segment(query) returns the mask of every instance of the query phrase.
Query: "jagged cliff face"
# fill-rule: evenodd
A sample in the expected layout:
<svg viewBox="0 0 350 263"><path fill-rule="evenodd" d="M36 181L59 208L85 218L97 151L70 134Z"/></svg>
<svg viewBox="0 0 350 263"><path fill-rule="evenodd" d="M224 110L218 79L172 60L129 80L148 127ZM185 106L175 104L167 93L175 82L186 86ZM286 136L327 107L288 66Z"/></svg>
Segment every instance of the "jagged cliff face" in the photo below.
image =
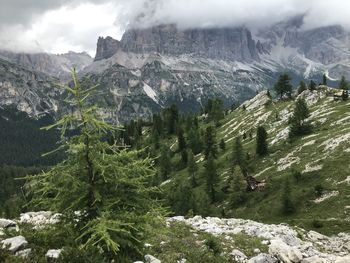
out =
<svg viewBox="0 0 350 263"><path fill-rule="evenodd" d="M0 58L16 64L21 66L29 70L41 72L49 75L55 77L65 80L69 78L70 74L69 74L73 67L80 71L86 67L87 65L91 64L93 59L85 52L81 53L69 52L65 54L57 55L50 54L44 53L16 53L5 51L0 51Z"/></svg>
<svg viewBox="0 0 350 263"><path fill-rule="evenodd" d="M202 57L212 59L216 59L240 61L252 61L259 60L258 52L254 41L249 30L243 27L235 28L221 28L199 29L179 30L175 25L164 25L146 29L132 29L127 31L122 38L121 43L122 51L134 53L147 53L156 52L163 55L177 56L187 54L197 57Z"/></svg>
<svg viewBox="0 0 350 263"><path fill-rule="evenodd" d="M58 109L58 100L60 96L60 91L57 87L58 80L41 73L30 71L9 62L0 59L0 106L15 106L20 111L25 112L32 117L37 117L45 113L50 113L54 114Z"/></svg>
<svg viewBox="0 0 350 263"><path fill-rule="evenodd" d="M97 44L96 57L95 55L94 61L98 61L103 59L107 59L113 56L118 50L120 46L120 42L108 36L109 37L103 38L104 37L99 37Z"/></svg>

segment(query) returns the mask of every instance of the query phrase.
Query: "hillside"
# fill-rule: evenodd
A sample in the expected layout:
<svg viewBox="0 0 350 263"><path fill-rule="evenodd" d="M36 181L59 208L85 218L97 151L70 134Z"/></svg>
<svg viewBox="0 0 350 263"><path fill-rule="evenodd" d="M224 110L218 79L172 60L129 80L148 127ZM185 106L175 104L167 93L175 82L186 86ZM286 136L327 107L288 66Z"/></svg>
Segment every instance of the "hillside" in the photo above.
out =
<svg viewBox="0 0 350 263"><path fill-rule="evenodd" d="M349 231L349 206L348 197L350 193L349 187L350 127L349 101L334 101L332 93L337 91L321 85L317 91L304 91L299 97L305 98L311 113L309 120L313 126L313 130L309 135L297 138L292 141L288 140L288 119L292 113L295 100L276 101L270 99L266 92L262 92L225 116L220 125L216 130L216 141L223 139L226 143L226 150L220 150L216 161L219 177L216 187L219 196L212 206L212 210L205 213L216 215L251 219L271 223L288 222L309 229L316 229L327 234L343 231ZM161 184L164 190L168 195L173 208L181 201L175 194L184 195L191 200L201 190L206 191L205 185L204 166L205 162L203 153L197 154L195 158L199 169L197 173L199 186L191 188L187 169L179 170L177 164L181 154L176 153L176 138L166 140L173 152L172 163L175 171L169 175L169 179ZM227 188L235 176L242 176L235 170L232 174L232 150L236 136L241 136L244 150L249 157L249 175L253 176L260 181L266 180L266 187L261 191L245 192L245 183L241 183L242 201L233 208L230 199L232 195ZM256 128L261 125L267 129L269 153L264 157L259 157L255 155L256 139ZM296 207L295 213L287 216L281 213L282 199L286 178L290 178L291 198ZM192 212L194 208L188 204L187 209L181 211L183 216ZM202 129L211 124L203 120L199 123Z"/></svg>

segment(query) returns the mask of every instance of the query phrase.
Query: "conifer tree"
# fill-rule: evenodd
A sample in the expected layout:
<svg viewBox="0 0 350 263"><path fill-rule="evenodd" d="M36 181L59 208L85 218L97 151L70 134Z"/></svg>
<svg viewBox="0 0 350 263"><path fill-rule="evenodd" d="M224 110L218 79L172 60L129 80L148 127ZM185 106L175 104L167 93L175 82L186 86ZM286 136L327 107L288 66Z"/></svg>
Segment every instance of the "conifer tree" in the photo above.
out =
<svg viewBox="0 0 350 263"><path fill-rule="evenodd" d="M212 203L216 201L216 188L218 181L217 169L216 166L214 158L212 154L209 154L208 158L204 166L205 166L205 171L206 183L208 194Z"/></svg>
<svg viewBox="0 0 350 263"><path fill-rule="evenodd" d="M326 74L323 74L322 80L322 84L326 86L327 86L327 78Z"/></svg>
<svg viewBox="0 0 350 263"><path fill-rule="evenodd" d="M281 209L283 214L287 215L291 214L295 212L295 206L293 200L292 202L291 193L290 183L288 178L285 179L283 190L281 200L282 205L282 209Z"/></svg>
<svg viewBox="0 0 350 263"><path fill-rule="evenodd" d="M194 155L192 151L193 150L189 150L188 157L188 171L190 178L192 187L196 187L197 186L196 173L198 169L197 165L195 161Z"/></svg>
<svg viewBox="0 0 350 263"><path fill-rule="evenodd" d="M246 176L248 175L247 162L245 158L245 153L244 155L243 147L241 141L239 137L238 136L235 140L235 142L232 154L232 164L234 169L237 165L241 170L244 176Z"/></svg>
<svg viewBox="0 0 350 263"><path fill-rule="evenodd" d="M307 89L305 82L302 80L301 79L298 90L298 94L300 94Z"/></svg>
<svg viewBox="0 0 350 263"><path fill-rule="evenodd" d="M97 113L97 107L87 105L87 98L94 88L83 90L78 82L75 69L72 74L74 87L65 87L71 96L68 100L75 113L66 115L55 124L45 129L59 128L61 132L62 144L57 150L66 150L66 159L49 170L37 175L27 177L27 188L32 198L31 204L38 208L61 213L65 221L65 228L69 229L80 250L101 255L105 261L114 260L120 262L127 261L139 253L142 247L146 229L155 216L155 209L159 204L151 199L153 190L148 187L148 182L154 175L150 159L141 160L138 158L139 152L126 150L115 144L109 145L105 138L115 128L101 120ZM72 127L78 131L77 135L67 137L67 130Z"/></svg>
<svg viewBox="0 0 350 263"><path fill-rule="evenodd" d="M291 78L290 78L288 74L285 73L285 74L280 75L280 76L277 82L274 87L275 91L280 97L281 100L283 97L283 95L290 95L292 91L292 86L290 83Z"/></svg>
<svg viewBox="0 0 350 263"><path fill-rule="evenodd" d="M343 77L342 75L341 80L339 84L339 89L348 90L349 88L349 84L346 80L344 76Z"/></svg>
<svg viewBox="0 0 350 263"><path fill-rule="evenodd" d="M188 147L192 150L194 154L199 154L202 150L202 145L201 136L198 128L193 127L189 132L188 135Z"/></svg>
<svg viewBox="0 0 350 263"><path fill-rule="evenodd" d="M169 148L165 145L164 144L161 148L161 150L159 160L160 174L163 180L167 180L169 175L172 171L171 157L170 155Z"/></svg>
<svg viewBox="0 0 350 263"><path fill-rule="evenodd" d="M206 129L204 137L204 154L206 159L208 159L209 155L212 155L213 158L216 158L217 152L216 138L215 134L215 130L213 126L208 126Z"/></svg>
<svg viewBox="0 0 350 263"><path fill-rule="evenodd" d="M230 194L229 199L230 205L234 208L236 208L243 204L246 200L247 199L245 191L246 187L246 185L244 181L244 177L239 167L237 165L233 171L232 179L230 181L230 190L229 188Z"/></svg>
<svg viewBox="0 0 350 263"><path fill-rule="evenodd" d="M290 127L290 131L289 135L291 139L292 138L296 136L300 136L308 133L312 130L312 126L305 120L310 116L309 110L306 103L304 99L300 99L296 102L293 114L289 120Z"/></svg>
<svg viewBox="0 0 350 263"><path fill-rule="evenodd" d="M312 80L311 79L309 86L309 90L314 91L312 90L316 90L316 83Z"/></svg>
<svg viewBox="0 0 350 263"><path fill-rule="evenodd" d="M180 129L179 127L178 132L178 151L181 152L186 149L186 141L184 135L184 133L181 127Z"/></svg>
<svg viewBox="0 0 350 263"><path fill-rule="evenodd" d="M267 154L268 150L267 139L267 133L264 127L260 126L257 128L256 143L256 152L259 156L263 156Z"/></svg>
<svg viewBox="0 0 350 263"><path fill-rule="evenodd" d="M226 144L224 139L221 139L219 145L219 146L222 151L225 151L226 147Z"/></svg>

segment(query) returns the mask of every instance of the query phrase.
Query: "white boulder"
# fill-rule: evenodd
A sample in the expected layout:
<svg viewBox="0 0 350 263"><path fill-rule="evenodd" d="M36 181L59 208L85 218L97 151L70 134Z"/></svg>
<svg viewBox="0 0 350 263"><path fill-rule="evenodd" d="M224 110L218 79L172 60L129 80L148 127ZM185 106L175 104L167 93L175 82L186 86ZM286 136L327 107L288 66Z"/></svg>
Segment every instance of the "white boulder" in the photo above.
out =
<svg viewBox="0 0 350 263"><path fill-rule="evenodd" d="M21 258L26 259L28 258L32 250L30 249L25 249L23 250L18 251L14 254L17 256Z"/></svg>
<svg viewBox="0 0 350 263"><path fill-rule="evenodd" d="M8 250L12 252L13 253L17 252L17 251L26 247L28 243L24 237L22 236L18 236L10 238L1 241L2 246L3 248L7 248L8 246Z"/></svg>
<svg viewBox="0 0 350 263"><path fill-rule="evenodd" d="M300 262L303 258L302 254L299 249L295 248L297 247L292 247L283 242L281 239L273 239L275 240L271 240L271 244L269 246L269 254L270 254L276 257L281 261L285 263L296 263Z"/></svg>
<svg viewBox="0 0 350 263"><path fill-rule="evenodd" d="M55 259L59 258L60 255L62 251L61 249L52 249L48 250L45 256L48 258L52 258Z"/></svg>
<svg viewBox="0 0 350 263"><path fill-rule="evenodd" d="M242 252L239 250L236 249L232 250L230 254L233 258L235 262L244 262L247 258L247 256Z"/></svg>
<svg viewBox="0 0 350 263"><path fill-rule="evenodd" d="M17 225L15 221L7 219L0 219L0 228L6 229L7 228L12 227L16 227L16 225Z"/></svg>
<svg viewBox="0 0 350 263"><path fill-rule="evenodd" d="M274 257L270 255L265 253L262 253L248 260L248 263L277 263L277 259Z"/></svg>
<svg viewBox="0 0 350 263"><path fill-rule="evenodd" d="M151 255L145 255L145 262L148 263L161 263L161 261L153 256Z"/></svg>

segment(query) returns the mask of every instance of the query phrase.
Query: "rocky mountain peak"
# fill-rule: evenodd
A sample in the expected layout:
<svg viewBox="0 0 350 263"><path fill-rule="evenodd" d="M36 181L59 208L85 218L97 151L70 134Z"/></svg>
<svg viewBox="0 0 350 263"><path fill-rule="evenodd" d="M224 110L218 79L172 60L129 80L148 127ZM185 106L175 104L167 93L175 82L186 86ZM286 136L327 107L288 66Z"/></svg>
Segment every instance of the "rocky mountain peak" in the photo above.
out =
<svg viewBox="0 0 350 263"><path fill-rule="evenodd" d="M144 29L131 29L125 32L121 41L121 47L125 52L140 53L149 53L156 52L164 55L175 56L189 54L194 57L202 57L212 59L227 60L246 61L259 60L258 50L255 42L252 38L251 32L246 27L224 28L215 28L179 29L176 25L172 24L162 25Z"/></svg>
<svg viewBox="0 0 350 263"><path fill-rule="evenodd" d="M117 51L119 49L120 43L118 40L116 40L109 36L105 37L107 38L101 37L99 37L97 43L96 55L94 61L98 61L103 59L107 59L113 56Z"/></svg>

